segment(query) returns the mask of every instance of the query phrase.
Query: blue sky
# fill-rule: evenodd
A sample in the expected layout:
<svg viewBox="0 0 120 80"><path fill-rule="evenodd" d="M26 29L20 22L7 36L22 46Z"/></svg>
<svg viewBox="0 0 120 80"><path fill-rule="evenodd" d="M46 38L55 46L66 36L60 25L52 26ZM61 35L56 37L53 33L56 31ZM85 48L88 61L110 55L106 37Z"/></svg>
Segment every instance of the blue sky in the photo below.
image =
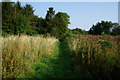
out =
<svg viewBox="0 0 120 80"><path fill-rule="evenodd" d="M56 13L59 12L65 12L70 16L70 20L71 24L70 23L69 28L71 28L72 29L77 27L82 29L89 30L92 25L97 23L98 22L102 20L116 22L118 22L118 3L116 2L29 2L29 4L31 4L35 10L34 14L44 18L46 14L49 7L54 7L54 9ZM26 4L26 2L22 2L21 4L22 6Z"/></svg>

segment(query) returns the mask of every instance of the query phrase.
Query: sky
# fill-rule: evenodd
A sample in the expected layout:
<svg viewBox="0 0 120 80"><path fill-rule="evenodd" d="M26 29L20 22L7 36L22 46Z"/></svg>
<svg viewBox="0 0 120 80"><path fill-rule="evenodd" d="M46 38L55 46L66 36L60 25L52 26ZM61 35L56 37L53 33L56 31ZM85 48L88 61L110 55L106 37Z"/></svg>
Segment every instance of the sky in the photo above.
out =
<svg viewBox="0 0 120 80"><path fill-rule="evenodd" d="M120 0L19 0L21 3L22 2L116 2L120 1ZM12 0L11 1L16 1L14 2L18 1L18 0ZM7 0L6 0L5 1L8 1L9 1L11 0ZM5 0L3 0L0 0L1 1L3 1Z"/></svg>
<svg viewBox="0 0 120 80"><path fill-rule="evenodd" d="M118 3L116 2L22 2L21 5L23 6L27 3L32 5L33 9L35 10L34 14L40 17L46 18L45 17L45 16L49 7L53 7L56 13L59 12L63 12L67 13L70 17L70 21L71 23L68 27L72 29L74 28L78 28L86 30L89 30L92 25L103 20L107 21L118 22Z"/></svg>

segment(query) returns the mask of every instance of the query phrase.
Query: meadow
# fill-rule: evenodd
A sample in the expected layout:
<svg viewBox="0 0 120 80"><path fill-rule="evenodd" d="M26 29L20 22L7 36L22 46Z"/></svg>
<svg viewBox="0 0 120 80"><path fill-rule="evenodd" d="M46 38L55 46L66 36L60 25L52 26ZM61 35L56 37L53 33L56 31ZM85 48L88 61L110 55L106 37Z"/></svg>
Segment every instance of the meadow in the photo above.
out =
<svg viewBox="0 0 120 80"><path fill-rule="evenodd" d="M3 78L71 78L90 79L94 79L92 80L99 79L97 80L106 79L110 79L108 80L116 79L116 80L120 78L119 76L120 72L120 36L110 36L106 35L102 36L94 35L79 35L68 37L61 41L53 37L35 36L31 36L24 35L20 36L14 36L2 37L2 74Z"/></svg>
<svg viewBox="0 0 120 80"><path fill-rule="evenodd" d="M109 8L103 11L100 11L100 4L98 10L97 7L99 5L93 6L92 3L90 8L82 9L85 7L76 6L81 4L72 3L75 6L71 6L71 3L67 5L62 8L61 7L59 3L50 4L50 6L46 5L46 2L44 5L40 3L35 4L31 3L28 4L27 2L23 3L18 1L14 2L4 0L0 2L2 8L1 13L2 11L2 30L0 38L0 48L2 52L2 60L0 64L2 63L2 69L0 69L2 72L2 78L4 79L8 78L12 79L21 78L21 79L28 78L44 79L55 78L74 78L72 79L78 78L82 80L90 79L93 80L115 80L120 79L120 23L115 22L103 20L99 20L106 18L109 13L104 15L103 18L99 16L104 13L94 14L95 12L92 11L92 9L96 8L98 13L107 11ZM89 14L85 14L84 10L85 11L93 12L92 17L88 19ZM101 21L92 24L90 20ZM70 12L65 10L70 4L69 8ZM36 9L38 13L46 13L44 14L36 14ZM59 4L53 7L51 7L55 4ZM98 15L100 18L94 17ZM89 26L89 21L92 26ZM84 19L78 17L82 16ZM78 14L78 11L80 11L80 14ZM75 25L71 25L74 23L75 21ZM85 30L89 27L90 29ZM40 7L35 7L37 5ZM1 61L1 55L0 58ZM105 8L101 9L102 10ZM114 12L116 11L111 11ZM0 74L1 76L1 71ZM112 15L111 18L112 19Z"/></svg>

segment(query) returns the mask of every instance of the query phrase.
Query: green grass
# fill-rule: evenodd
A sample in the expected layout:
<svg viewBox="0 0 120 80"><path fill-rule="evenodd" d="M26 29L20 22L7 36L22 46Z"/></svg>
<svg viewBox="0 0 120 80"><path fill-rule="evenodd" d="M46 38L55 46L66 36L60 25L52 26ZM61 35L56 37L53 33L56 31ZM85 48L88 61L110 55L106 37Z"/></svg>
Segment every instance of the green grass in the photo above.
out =
<svg viewBox="0 0 120 80"><path fill-rule="evenodd" d="M72 56L70 51L67 45L67 43L63 42L59 42L56 46L54 50L55 50L55 53L53 54L57 54L56 55L49 57L51 56L43 56L39 58L37 62L33 64L33 69L29 74L28 76L32 78L71 78L75 77L73 67Z"/></svg>

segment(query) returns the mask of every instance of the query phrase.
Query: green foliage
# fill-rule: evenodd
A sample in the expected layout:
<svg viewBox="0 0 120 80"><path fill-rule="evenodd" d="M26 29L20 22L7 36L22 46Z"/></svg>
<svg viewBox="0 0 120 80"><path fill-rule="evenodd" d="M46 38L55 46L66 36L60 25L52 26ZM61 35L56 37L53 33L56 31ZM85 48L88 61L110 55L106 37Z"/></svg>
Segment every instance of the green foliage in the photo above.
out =
<svg viewBox="0 0 120 80"><path fill-rule="evenodd" d="M54 17L52 20L52 26L51 24L52 28L52 29L50 33L52 34L50 35L57 37L55 38L60 38L64 36L68 29L68 26L67 28L68 24L70 24L69 20L70 16L66 13L60 12L58 12Z"/></svg>
<svg viewBox="0 0 120 80"><path fill-rule="evenodd" d="M53 62L54 60L55 62L54 58L50 57L47 57L43 56L39 58L37 62L33 64L32 68L33 70L32 69L28 75L29 78L46 78L55 77L55 74L53 74L52 69L52 65L54 65Z"/></svg>
<svg viewBox="0 0 120 80"><path fill-rule="evenodd" d="M55 11L53 11L53 7L51 7L50 7L48 12L47 10L46 19L48 21L50 20L54 17Z"/></svg>
<svg viewBox="0 0 120 80"><path fill-rule="evenodd" d="M27 76L27 77L32 78L72 78L76 76L76 75L72 73L75 73L73 69L73 65L71 64L73 64L72 60L71 51L70 51L68 46L66 42L57 42L59 43L55 45L57 46L54 48L54 53L51 53L55 55L53 56L47 56L49 55L40 56L38 60L33 64L32 69L31 71L30 69L30 72Z"/></svg>
<svg viewBox="0 0 120 80"><path fill-rule="evenodd" d="M27 35L44 34L49 34L57 38L63 37L66 33L68 29L68 24L70 24L69 20L70 16L69 15L65 13L60 12L59 11L56 15L54 10L51 6L49 9L46 14L45 19L41 18L38 18L40 17L34 15L34 11L32 6L28 4L26 4L26 5L22 7L20 3L21 2L13 3L6 2L5 4L4 2L2 7L5 9L3 9L3 13L4 15L2 16L3 20L2 28L3 30L3 35L13 34L16 35L27 34ZM7 4L7 8L6 6ZM11 14L8 14L9 13Z"/></svg>
<svg viewBox="0 0 120 80"><path fill-rule="evenodd" d="M53 7L51 7L49 8L45 17L45 19L41 18L37 17L39 16L34 15L34 11L32 6L29 4L24 5L26 6L21 6L21 4L19 1L15 3L13 2L2 2L2 14L3 12L2 19L2 25L3 35L22 34L32 35L39 34L46 34L48 33L53 36L57 38L60 38L65 36L68 30L68 24L70 24L69 20L70 18L70 17L67 13L59 12L55 14L55 11ZM120 28L118 24L117 23L113 23L110 21L100 21L102 22L98 22L97 24L92 26L89 31L89 34L98 35L104 34L119 35L120 33ZM70 31L76 35L87 35L88 33L87 31L77 28ZM25 29L27 28L28 30ZM23 20L22 18L23 16Z"/></svg>
<svg viewBox="0 0 120 80"><path fill-rule="evenodd" d="M87 35L89 33L87 31L77 28L75 29L73 29L71 30L73 34L82 35Z"/></svg>
<svg viewBox="0 0 120 80"><path fill-rule="evenodd" d="M44 27L43 32L46 33L44 34L49 33L50 33L52 29L52 25L51 27L52 23L53 25L52 20L55 14L55 12L51 6L47 12L46 17L45 15L45 20L43 22L43 26L44 24L43 29ZM44 32L44 31L45 31L46 32Z"/></svg>
<svg viewBox="0 0 120 80"><path fill-rule="evenodd" d="M33 7L29 4L27 4L23 7L22 14L26 15L26 17L29 17L31 19L32 18L34 14L33 15L34 12Z"/></svg>
<svg viewBox="0 0 120 80"><path fill-rule="evenodd" d="M120 26L117 26L113 28L111 34L114 35L120 35Z"/></svg>
<svg viewBox="0 0 120 80"><path fill-rule="evenodd" d="M23 15L20 15L15 18L17 19L14 19L13 24L13 28L14 34L18 35L21 34L26 34L27 32L27 30L29 30L30 25L29 21L27 17Z"/></svg>
<svg viewBox="0 0 120 80"><path fill-rule="evenodd" d="M101 35L102 33L106 34L110 34L110 30L113 26L113 24L110 20L110 22L106 21L101 21L101 23L98 22L97 24L92 26L89 31L89 34L97 35Z"/></svg>
<svg viewBox="0 0 120 80"><path fill-rule="evenodd" d="M15 3L11 2L2 2L2 29L6 35L7 33L10 34L11 34L11 29L10 29L12 22L11 21L14 17L14 9L13 4Z"/></svg>
<svg viewBox="0 0 120 80"><path fill-rule="evenodd" d="M68 41L69 46L72 51L74 55L73 59L75 62L74 61L75 68L74 68L78 75L83 77L83 79L101 80L111 79L111 80L115 79L119 79L120 77L117 75L120 74L119 67L120 59L118 57L120 56L119 53L118 47L120 42L116 41L120 39L117 38L117 36L115 41L115 36L114 38L110 36L109 37L107 36L97 36L85 35L87 36L82 35L80 36L76 36L70 39L68 39L69 43ZM117 44L115 43L118 42Z"/></svg>
<svg viewBox="0 0 120 80"><path fill-rule="evenodd" d="M2 11L3 15L2 16L3 21L2 22L2 29L3 35L8 35L12 34L16 35L23 34L31 35L39 33L38 32L38 26L37 26L39 21L37 20L39 20L38 16L36 16L32 13L34 13L33 7L31 5L27 4L26 5L22 7L20 3L21 2L12 3L14 2L2 2L2 9L3 7Z"/></svg>
<svg viewBox="0 0 120 80"><path fill-rule="evenodd" d="M112 46L111 42L110 42L107 40L102 40L101 42L100 40L100 45L101 43L102 47L111 48Z"/></svg>

